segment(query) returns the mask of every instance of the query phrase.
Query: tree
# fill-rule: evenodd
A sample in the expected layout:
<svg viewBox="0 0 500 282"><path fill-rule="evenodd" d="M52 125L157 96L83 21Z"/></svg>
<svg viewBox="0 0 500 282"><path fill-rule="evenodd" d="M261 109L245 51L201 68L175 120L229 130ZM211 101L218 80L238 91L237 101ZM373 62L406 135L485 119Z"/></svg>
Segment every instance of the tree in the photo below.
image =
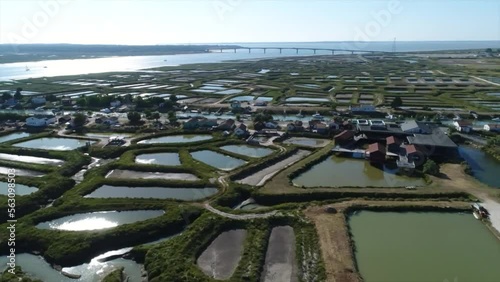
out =
<svg viewBox="0 0 500 282"><path fill-rule="evenodd" d="M434 175L436 176L437 175L440 173L440 169L438 164L432 160L430 160L430 159L426 161L423 166L423 172L427 174Z"/></svg>
<svg viewBox="0 0 500 282"><path fill-rule="evenodd" d="M174 111L169 111L168 114L168 118L170 123L175 123L177 121L176 114Z"/></svg>
<svg viewBox="0 0 500 282"><path fill-rule="evenodd" d="M46 95L46 100L50 102L54 102L57 101L57 97L53 94L50 94Z"/></svg>
<svg viewBox="0 0 500 282"><path fill-rule="evenodd" d="M240 114L236 114L236 115L235 117L238 122L239 120L240 122L241 118Z"/></svg>
<svg viewBox="0 0 500 282"><path fill-rule="evenodd" d="M131 124L136 124L140 122L141 118L141 117L140 113L133 111L132 111L128 113L127 116Z"/></svg>
<svg viewBox="0 0 500 282"><path fill-rule="evenodd" d="M76 102L77 105L81 107L85 107L87 104L87 100L84 98L79 98Z"/></svg>
<svg viewBox="0 0 500 282"><path fill-rule="evenodd" d="M178 100L177 96L174 94L170 96L169 95L169 100L174 104L176 104Z"/></svg>
<svg viewBox="0 0 500 282"><path fill-rule="evenodd" d="M491 48L488 48L484 51L487 53L492 53L493 52Z"/></svg>
<svg viewBox="0 0 500 282"><path fill-rule="evenodd" d="M16 100L20 100L22 99L22 95L21 92L23 89L19 87L16 90L15 95L14 93L14 97Z"/></svg>
<svg viewBox="0 0 500 282"><path fill-rule="evenodd" d="M151 117L157 121L159 120L161 116L159 112L156 112L152 114Z"/></svg>
<svg viewBox="0 0 500 282"><path fill-rule="evenodd" d="M78 113L77 113L74 115L73 122L74 127L78 128L84 126L86 122L87 118L84 114Z"/></svg>
<svg viewBox="0 0 500 282"><path fill-rule="evenodd" d="M396 97L395 97L393 101L391 103L391 107L394 108L398 108L402 106L403 104L403 103L402 99L398 96Z"/></svg>
<svg viewBox="0 0 500 282"><path fill-rule="evenodd" d="M253 120L255 122L265 122L272 121L273 119L272 115L268 114L267 114L260 113L256 115Z"/></svg>
<svg viewBox="0 0 500 282"><path fill-rule="evenodd" d="M12 97L11 93L9 92L4 92L2 95L2 99L5 101L11 99Z"/></svg>

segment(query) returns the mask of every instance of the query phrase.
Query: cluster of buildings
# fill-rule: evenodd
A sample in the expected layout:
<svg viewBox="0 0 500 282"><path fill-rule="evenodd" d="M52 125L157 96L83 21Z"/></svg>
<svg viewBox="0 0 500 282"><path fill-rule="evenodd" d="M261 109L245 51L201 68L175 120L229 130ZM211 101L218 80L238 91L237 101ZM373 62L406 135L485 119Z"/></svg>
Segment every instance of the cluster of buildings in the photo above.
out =
<svg viewBox="0 0 500 282"><path fill-rule="evenodd" d="M352 149L360 146L358 142L367 143L369 144L363 155L373 163L383 163L389 158L395 159L399 168L404 169L413 169L424 162L428 157L439 158L458 156L458 147L441 129L422 122L412 121L408 121L401 124L387 124L381 120L356 120L354 130L345 130L338 134L334 138L337 144L343 148Z"/></svg>
<svg viewBox="0 0 500 282"><path fill-rule="evenodd" d="M228 119L219 123L217 119L210 119L203 117L194 117L183 123L183 129L188 130L204 129L208 130L221 131L225 132L226 135L233 133L238 137L244 138L248 136L249 134L247 127L244 123L238 123L233 119Z"/></svg>

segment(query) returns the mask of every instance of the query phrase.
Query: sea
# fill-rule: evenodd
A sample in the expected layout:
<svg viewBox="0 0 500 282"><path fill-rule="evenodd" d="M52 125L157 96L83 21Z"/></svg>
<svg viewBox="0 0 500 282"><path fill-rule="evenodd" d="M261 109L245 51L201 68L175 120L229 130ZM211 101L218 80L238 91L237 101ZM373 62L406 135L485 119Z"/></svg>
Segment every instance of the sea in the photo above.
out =
<svg viewBox="0 0 500 282"><path fill-rule="evenodd" d="M53 60L13 63L1 63L0 55L0 81L18 80L34 78L64 76L111 72L122 72L144 70L161 67L191 64L216 63L225 61L257 59L298 56L331 55L331 51L317 51L315 55L312 50L301 50L297 53L294 49L283 49L281 53L278 49L269 49L265 51L261 49L253 49L250 54L246 49L220 51L215 49L209 53L154 56L133 56L77 59ZM263 43L225 43L219 45L238 45L244 47L261 48L304 48L357 50L361 51L412 52L451 50L485 49L487 48L500 49L500 41L410 41L406 42L360 42L311 42ZM342 54L347 52L337 52L334 54Z"/></svg>

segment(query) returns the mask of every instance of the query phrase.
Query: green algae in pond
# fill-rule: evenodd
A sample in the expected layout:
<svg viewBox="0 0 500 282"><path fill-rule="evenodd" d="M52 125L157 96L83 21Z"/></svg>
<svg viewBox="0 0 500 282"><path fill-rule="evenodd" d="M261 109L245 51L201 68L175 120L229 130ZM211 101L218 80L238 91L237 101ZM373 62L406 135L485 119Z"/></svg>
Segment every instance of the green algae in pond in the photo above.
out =
<svg viewBox="0 0 500 282"><path fill-rule="evenodd" d="M418 282L423 281L434 282L453 281L498 282L500 275L500 242L487 228L483 223L477 220L470 214L425 212L421 213L411 212L407 213L362 211L350 217L349 222L355 248L355 254L359 270L365 282Z"/></svg>

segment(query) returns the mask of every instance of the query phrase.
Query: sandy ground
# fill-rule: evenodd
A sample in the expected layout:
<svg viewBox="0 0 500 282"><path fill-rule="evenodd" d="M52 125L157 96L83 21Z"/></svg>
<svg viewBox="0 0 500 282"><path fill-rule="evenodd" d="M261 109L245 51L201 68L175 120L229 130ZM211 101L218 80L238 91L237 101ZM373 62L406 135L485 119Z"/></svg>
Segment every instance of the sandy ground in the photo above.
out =
<svg viewBox="0 0 500 282"><path fill-rule="evenodd" d="M173 173L151 172L146 172L127 170L123 170L117 169L110 172L106 175L106 178L129 178L152 179L176 180L195 181L200 179L198 177L192 174L184 173Z"/></svg>
<svg viewBox="0 0 500 282"><path fill-rule="evenodd" d="M241 258L243 250L243 244L247 234L247 230L239 229L237 230L230 230L219 235L208 247L197 260L198 267L207 275L213 278L223 280L231 277Z"/></svg>
<svg viewBox="0 0 500 282"><path fill-rule="evenodd" d="M266 254L266 258L261 280L263 282L298 282L297 273L297 269L295 253L295 236L293 228L289 226L280 226L272 229Z"/></svg>
<svg viewBox="0 0 500 282"><path fill-rule="evenodd" d="M254 186L262 186L268 180L273 177L276 173L300 160L312 152L304 150L299 150L297 153L287 158L258 172L243 179L235 181L242 184L246 184Z"/></svg>

